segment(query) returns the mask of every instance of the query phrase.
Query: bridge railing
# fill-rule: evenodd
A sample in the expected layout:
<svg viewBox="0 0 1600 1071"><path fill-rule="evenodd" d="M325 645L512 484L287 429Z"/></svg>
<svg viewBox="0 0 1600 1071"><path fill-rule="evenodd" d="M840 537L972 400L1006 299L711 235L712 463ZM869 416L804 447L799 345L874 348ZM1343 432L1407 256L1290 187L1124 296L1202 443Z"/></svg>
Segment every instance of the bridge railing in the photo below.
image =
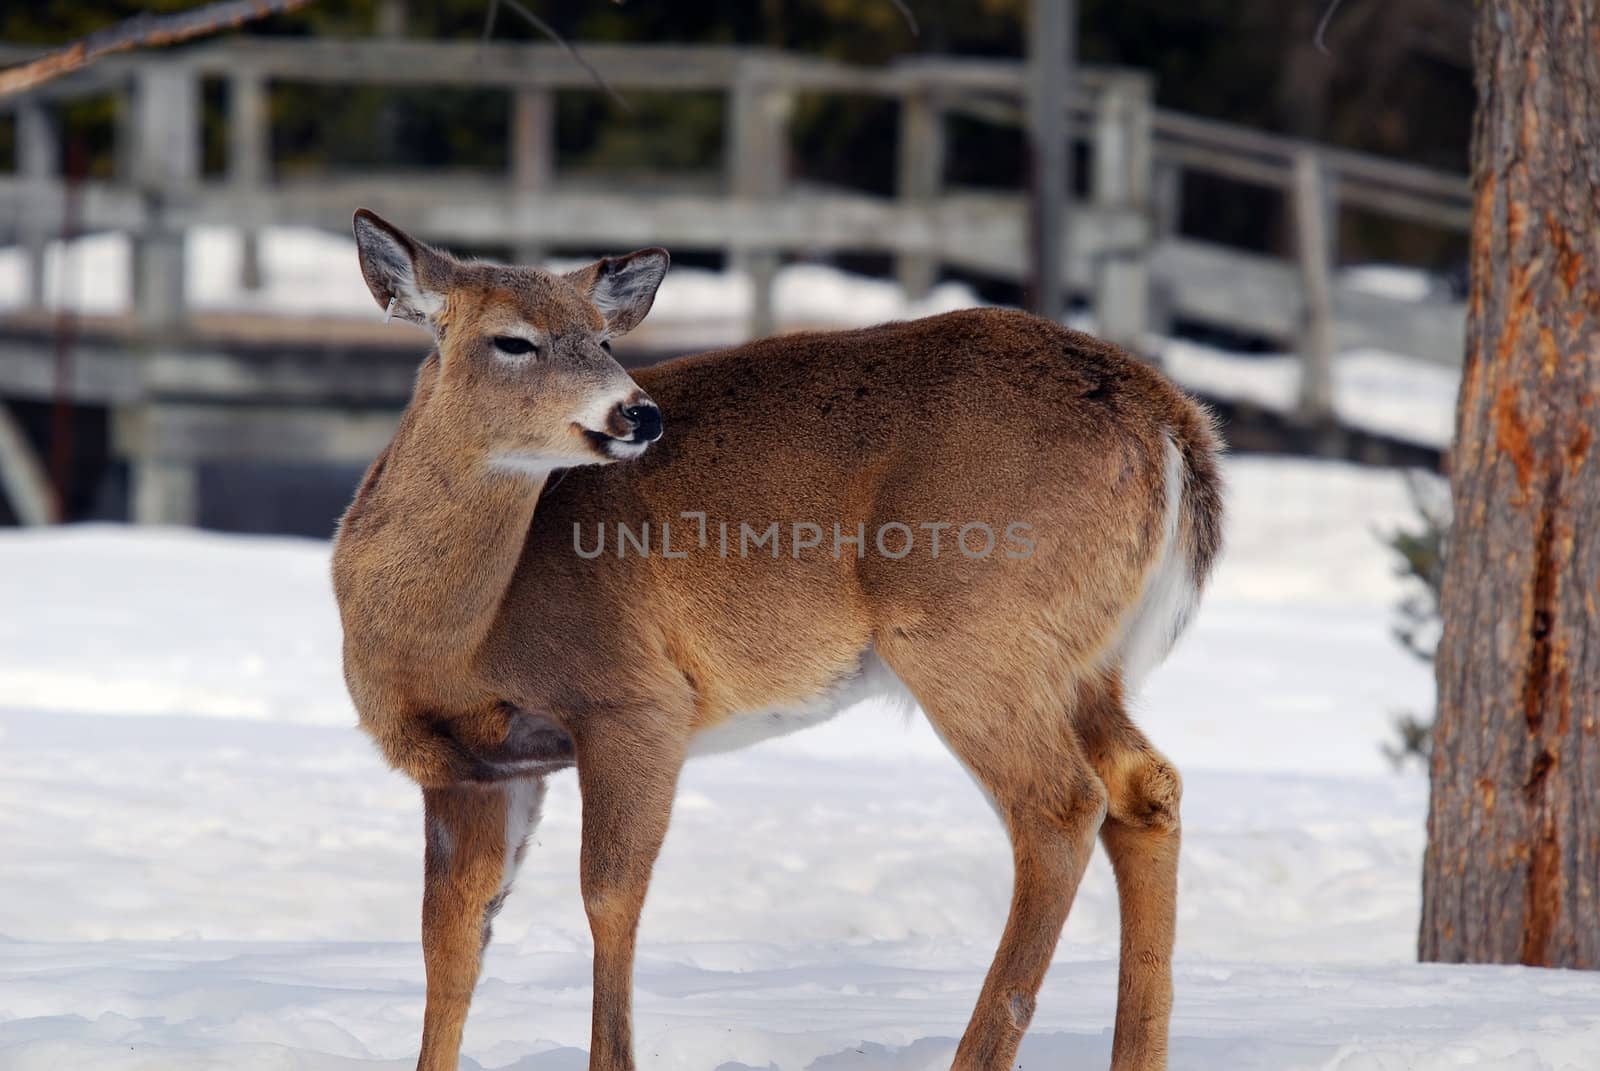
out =
<svg viewBox="0 0 1600 1071"><path fill-rule="evenodd" d="M123 116L124 154L117 181L83 183L78 198L81 227L128 230L138 244L139 276L181 281L181 230L199 222L302 222L343 229L353 203L394 211L426 237L465 242L508 242L527 255L549 246L590 247L646 242L722 251L754 278L753 335L772 331L771 279L782 253L849 249L893 254L914 291L929 286L941 262L1020 277L1023 270L1024 212L1020 195L944 192L943 113L936 100L952 79L943 71L907 66L864 68L756 49L586 45L585 57L617 91L721 92L728 101L721 188L664 195L648 183L594 190L563 180L554 155L553 93L594 87L590 74L556 46L389 40L283 40L242 38L191 49L115 60L17 102L18 173L0 179L0 223L13 218L32 257L29 298L43 295L41 248L64 211L66 188L55 152L51 99L71 94L114 93ZM511 95L508 175L423 179L376 169L355 175L274 179L265 98L271 82L500 88ZM789 181L787 118L802 93L873 95L902 101L902 175L897 198L880 198L852 190L801 186ZM1116 206L1081 214L1069 278L1106 313L1128 304L1114 280L1095 280L1095 260L1110 250L1142 261L1148 240L1148 206L1123 197ZM199 165L201 85L210 78L226 82L228 149L225 175L202 176ZM136 298L138 318L152 329L182 323L181 290L151 285ZM1120 75L1096 73L1072 105L1082 110ZM1148 132L1132 128L1099 155L1130 151ZM1147 84L1138 75L1121 75L1146 100ZM1144 324L1127 321L1121 335L1131 343ZM257 275L247 255L246 278Z"/></svg>
<svg viewBox="0 0 1600 1071"><path fill-rule="evenodd" d="M332 382L341 364L316 360L263 371L259 354L223 354L185 301L184 231L198 224L232 224L247 233L241 283L260 284L252 234L272 224L308 224L344 233L354 206L365 203L438 242L510 247L527 260L548 249L607 251L647 244L721 252L752 280L751 336L774 330L773 280L783 255L869 251L892 256L900 282L915 297L948 269L1025 283L1031 247L1024 175L1013 189L963 189L947 183L951 116L1023 124L1028 72L1016 61L921 57L869 68L751 48L584 45L585 59L618 91L721 93L727 103L722 173L667 187L647 177L608 176L603 185L562 170L555 146L554 93L597 90L588 71L555 45L372 39L231 38L190 48L115 57L21 97L0 99L0 121L15 124L16 168L0 175L0 240L25 249L24 290L36 316L43 312L45 249L70 216L75 233L115 230L130 234L135 256L133 305L110 346L84 337L81 384L103 383L121 451L133 461L136 516L181 522L194 517L197 463L218 458L281 459L284 450L344 461L377 452L390 420L317 399L384 410L394 399L368 386L393 376ZM1086 196L1074 204L1063 233L1065 286L1087 299L1101 334L1138 351L1177 318L1273 339L1301 357L1300 419L1315 425L1334 419L1332 368L1336 350L1364 344L1450 365L1461 360L1465 313L1456 300L1401 301L1344 286L1336 269L1336 219L1344 207L1460 231L1471 209L1464 178L1154 108L1151 79L1137 70L1083 69L1063 105L1069 136L1087 148ZM348 86L437 86L504 91L510 98L505 171L467 175L373 167L356 173L292 174L272 159L269 90L284 83ZM788 124L799 95L865 95L898 103L897 182L890 196L795 181ZM1291 209L1293 252L1284 258L1199 241L1183 232L1177 209L1183 180L1199 173L1282 190ZM65 178L57 122L62 101L94 94L115 97L119 119L115 177L71 182ZM35 396L50 379L48 345L0 338L0 395ZM226 147L222 171L208 175L201 165L204 86L224 83ZM0 463L0 479L9 480L28 466ZM289 377L293 397L263 387ZM0 45L0 64L27 56ZM270 433L292 417L294 437Z"/></svg>
<svg viewBox="0 0 1600 1071"><path fill-rule="evenodd" d="M725 175L719 188L663 194L647 182L593 189L563 178L556 161L552 95L559 90L595 90L591 75L556 45L389 40L243 38L183 50L116 58L15 102L19 166L0 180L0 227L8 218L35 254L62 216L65 191L53 130L52 101L64 95L113 92L121 104L124 157L117 181L85 184L79 202L84 229L124 228L137 236L142 279L182 280L180 230L196 222L301 222L342 229L355 201L389 208L429 237L465 242L508 242L520 251L644 242L719 250L754 277L753 334L772 330L771 280L780 254L848 249L892 254L908 290L922 293L944 266L1020 281L1027 271L1026 211L1021 190L979 192L946 186L946 116L964 114L998 122L1021 123L1027 71L1015 61L917 58L883 67L862 67L772 51L716 47L588 45L584 57L619 92L719 92L726 97ZM1337 345L1375 342L1434 361L1460 360L1460 308L1399 303L1340 291L1333 269L1337 212L1346 207L1463 230L1470 210L1464 178L1154 108L1150 80L1138 71L1091 69L1083 71L1068 101L1069 131L1090 150L1089 199L1072 213L1065 276L1071 289L1089 295L1102 334L1134 346L1169 315L1277 338L1302 352L1313 389ZM497 177L421 179L377 168L355 175L275 179L265 99L273 82L498 88L511 95L508 173ZM897 182L893 197L796 184L790 180L788 118L799 94L867 95L896 100L900 115ZM1174 208L1184 175L1198 171L1285 190L1294 208L1296 254L1284 260L1192 241L1181 234ZM208 79L226 82L228 149L224 175L203 177L199 165L201 84ZM152 327L183 322L181 289L151 283L137 297L139 318ZM34 256L29 295L43 295L41 260ZM1325 409L1320 389L1306 390L1307 407ZM246 282L258 274L247 254Z"/></svg>

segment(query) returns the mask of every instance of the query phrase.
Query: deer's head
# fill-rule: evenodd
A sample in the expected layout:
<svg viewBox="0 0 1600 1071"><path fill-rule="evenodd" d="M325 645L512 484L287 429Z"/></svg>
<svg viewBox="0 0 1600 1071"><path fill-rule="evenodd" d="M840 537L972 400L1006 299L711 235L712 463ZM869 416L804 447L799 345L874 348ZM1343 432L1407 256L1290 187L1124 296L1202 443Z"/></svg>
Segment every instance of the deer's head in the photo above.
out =
<svg viewBox="0 0 1600 1071"><path fill-rule="evenodd" d="M434 402L449 409L491 466L540 476L555 468L632 459L641 455L662 433L661 412L610 354L610 341L635 327L649 311L670 259L659 247L604 259L560 275L533 268L460 261L415 239L368 210L357 210L353 224L363 275L377 303L389 313L427 327L435 334L440 362Z"/></svg>

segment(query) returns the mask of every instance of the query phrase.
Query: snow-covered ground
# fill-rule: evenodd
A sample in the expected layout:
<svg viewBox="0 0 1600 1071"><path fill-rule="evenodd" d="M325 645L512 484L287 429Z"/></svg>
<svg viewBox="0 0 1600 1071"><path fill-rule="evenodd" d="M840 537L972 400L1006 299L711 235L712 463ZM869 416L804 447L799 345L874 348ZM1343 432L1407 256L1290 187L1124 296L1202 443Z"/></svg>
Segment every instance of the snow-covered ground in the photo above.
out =
<svg viewBox="0 0 1600 1071"><path fill-rule="evenodd" d="M0 533L0 1069L349 1069L410 1067L420 1029L424 978L416 939L422 833L416 789L385 769L355 729L338 674L338 635L322 543L110 528ZM1228 551L1195 627L1138 703L1142 724L1186 773L1174 1069L1390 1071L1477 1067L1590 1071L1600 1066L1600 977L1569 972L1414 965L1426 789L1419 772L1393 773L1379 752L1392 712L1431 705L1430 675L1389 638L1398 581L1373 533L1409 516L1401 476L1331 464L1236 457L1228 463L1232 507ZM642 925L636 1018L640 1064L648 1068L906 1071L947 1067L1002 926L1009 890L1009 852L990 809L923 724L864 707L809 733L690 764ZM575 878L579 803L571 774L557 778L529 861L499 924L466 1038L467 1069L580 1070L588 1040L589 943ZM1109 868L1098 858L1085 881L1020 1059L1021 1066L1105 1066L1115 991L1116 905Z"/></svg>
<svg viewBox="0 0 1600 1071"><path fill-rule="evenodd" d="M377 312L359 273L352 239L307 227L274 226L261 234L262 287L252 291L239 287L242 236L233 228L202 225L186 235L187 303L196 310L236 310L376 318ZM1384 351L1365 349L1340 354L1334 368L1335 407L1346 424L1424 444L1443 447L1451 438L1458 371ZM775 281L774 306L782 327L848 327L923 316L979 303L975 292L963 285L945 282L920 301L910 301L895 282L852 275L831 267L803 263L784 266ZM640 333L658 348L689 349L736 343L744 338L753 292L744 274L679 267L670 272ZM1297 400L1299 364L1292 355L1244 355L1179 339L1151 339L1151 345L1166 372L1191 389L1280 411L1291 411ZM129 304L130 243L125 235L105 233L49 246L46 265L46 303L96 313L118 312ZM1342 275L1348 286L1404 301L1426 300L1431 283L1423 272L1392 266L1372 265L1349 268ZM17 249L0 249L0 312L17 304L24 292L24 264ZM1093 330L1087 318L1075 326Z"/></svg>

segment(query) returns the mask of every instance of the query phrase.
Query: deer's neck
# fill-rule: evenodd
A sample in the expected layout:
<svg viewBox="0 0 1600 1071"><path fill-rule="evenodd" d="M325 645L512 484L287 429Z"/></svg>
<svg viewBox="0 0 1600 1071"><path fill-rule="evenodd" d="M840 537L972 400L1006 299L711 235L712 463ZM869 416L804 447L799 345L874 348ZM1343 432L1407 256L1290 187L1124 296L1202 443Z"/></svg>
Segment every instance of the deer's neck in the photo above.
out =
<svg viewBox="0 0 1600 1071"><path fill-rule="evenodd" d="M334 581L348 642L381 659L448 661L472 657L486 638L512 579L545 480L539 475L498 471L488 463L487 450L471 442L470 422L432 392L428 368L387 452L369 472L344 519L334 553Z"/></svg>

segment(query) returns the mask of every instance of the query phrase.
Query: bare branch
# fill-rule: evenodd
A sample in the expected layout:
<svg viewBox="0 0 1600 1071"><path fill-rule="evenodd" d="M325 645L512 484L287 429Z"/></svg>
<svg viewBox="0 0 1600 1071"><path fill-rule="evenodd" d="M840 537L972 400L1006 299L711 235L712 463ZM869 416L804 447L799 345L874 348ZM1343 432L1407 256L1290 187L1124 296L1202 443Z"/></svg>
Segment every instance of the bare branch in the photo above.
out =
<svg viewBox="0 0 1600 1071"><path fill-rule="evenodd" d="M169 15L138 15L105 29L97 31L33 60L0 71L0 97L20 93L58 77L81 69L110 54L146 47L159 47L237 27L268 16L294 11L308 5L312 0L225 0L220 2Z"/></svg>
<svg viewBox="0 0 1600 1071"><path fill-rule="evenodd" d="M632 114L633 108L599 73L581 54L578 50L551 26L518 0L498 0L520 15L540 32L567 50L572 57L613 100L626 111Z"/></svg>
<svg viewBox="0 0 1600 1071"><path fill-rule="evenodd" d="M1325 55L1330 53L1325 43L1325 33L1342 0L1330 0L1316 28L1314 39L1315 47Z"/></svg>
<svg viewBox="0 0 1600 1071"><path fill-rule="evenodd" d="M906 22L913 36L920 37L920 29L916 18L907 0L890 0Z"/></svg>

